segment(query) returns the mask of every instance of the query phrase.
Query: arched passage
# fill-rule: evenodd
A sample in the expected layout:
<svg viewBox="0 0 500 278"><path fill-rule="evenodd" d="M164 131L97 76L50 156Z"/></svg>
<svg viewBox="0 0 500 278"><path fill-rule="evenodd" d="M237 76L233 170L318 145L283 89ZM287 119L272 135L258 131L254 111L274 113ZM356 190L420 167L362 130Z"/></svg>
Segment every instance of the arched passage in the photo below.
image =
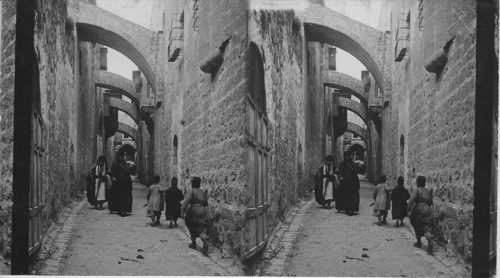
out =
<svg viewBox="0 0 500 278"><path fill-rule="evenodd" d="M139 131L128 125L124 123L119 122L117 131L125 134L130 137L136 142L140 142L140 138L141 139Z"/></svg>
<svg viewBox="0 0 500 278"><path fill-rule="evenodd" d="M117 156L126 155L126 160L129 161L134 161L135 159L135 154L137 150L131 143L126 142L122 142L122 145L117 148L115 155Z"/></svg>
<svg viewBox="0 0 500 278"><path fill-rule="evenodd" d="M136 92L135 86L134 82L117 74L108 71L102 70L97 70L95 76L95 84L96 86L112 90L113 92L117 92L122 94L126 96L132 100L138 107L140 103L140 94Z"/></svg>
<svg viewBox="0 0 500 278"><path fill-rule="evenodd" d="M352 144L347 147L346 151L348 151L355 154L354 160L364 160L365 156L365 153L366 149L361 143L357 142L353 142Z"/></svg>
<svg viewBox="0 0 500 278"><path fill-rule="evenodd" d="M120 52L136 64L146 77L153 91L157 92L156 63L158 44L160 39L158 33L122 18L96 6L91 4L81 2L77 2L70 7L69 12L69 16L75 20L80 41L87 41L107 46Z"/></svg>
<svg viewBox="0 0 500 278"><path fill-rule="evenodd" d="M323 84L328 87L332 87L338 89L342 92L349 93L355 96L360 99L364 103L368 103L369 98L368 93L364 91L364 87L362 82L346 74L337 71L327 70L323 72L322 80L323 78Z"/></svg>
<svg viewBox="0 0 500 278"><path fill-rule="evenodd" d="M370 139L369 138L368 130L363 128L355 123L349 122L348 121L346 131L348 131L360 137L361 137L362 140L366 142Z"/></svg>
<svg viewBox="0 0 500 278"><path fill-rule="evenodd" d="M367 114L365 105L354 100L342 97L339 97L339 106L343 107L351 111L357 115L367 124Z"/></svg>
<svg viewBox="0 0 500 278"><path fill-rule="evenodd" d="M348 52L366 66L375 79L383 92L390 87L389 79L382 70L384 67L385 35L384 33L327 8L318 4L311 3L303 14L304 29L307 41L323 42L343 49ZM384 50L380 51L381 47Z"/></svg>
<svg viewBox="0 0 500 278"><path fill-rule="evenodd" d="M110 107L114 107L130 116L136 123L137 124L139 124L140 120L138 111L137 106L124 100L112 97L110 99L110 104L109 102Z"/></svg>

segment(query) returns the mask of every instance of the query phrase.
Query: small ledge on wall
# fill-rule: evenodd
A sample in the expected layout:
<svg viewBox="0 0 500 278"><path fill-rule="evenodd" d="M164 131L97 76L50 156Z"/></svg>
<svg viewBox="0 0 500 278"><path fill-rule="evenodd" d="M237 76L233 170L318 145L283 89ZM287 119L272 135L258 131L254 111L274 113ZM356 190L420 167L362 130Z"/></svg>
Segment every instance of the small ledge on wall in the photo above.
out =
<svg viewBox="0 0 500 278"><path fill-rule="evenodd" d="M454 35L447 43L430 57L425 63L425 68L428 72L435 73L440 73L446 64L448 60L448 52L451 45L455 37Z"/></svg>
<svg viewBox="0 0 500 278"><path fill-rule="evenodd" d="M223 60L224 60L223 55L224 52L229 42L231 37L230 37L222 43L220 47L219 47L202 61L201 62L199 67L203 72L212 74L216 72L222 64Z"/></svg>

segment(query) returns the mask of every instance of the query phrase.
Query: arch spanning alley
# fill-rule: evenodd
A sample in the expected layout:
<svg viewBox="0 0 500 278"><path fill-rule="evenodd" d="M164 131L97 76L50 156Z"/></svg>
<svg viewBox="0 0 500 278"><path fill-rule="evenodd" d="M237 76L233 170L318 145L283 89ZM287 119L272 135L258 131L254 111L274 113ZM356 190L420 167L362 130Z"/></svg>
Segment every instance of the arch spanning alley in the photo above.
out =
<svg viewBox="0 0 500 278"><path fill-rule="evenodd" d="M127 151L132 151L136 152L137 150L137 149L131 142L123 141L122 140L122 145L119 146L116 151L115 154L119 154L124 152Z"/></svg>
<svg viewBox="0 0 500 278"><path fill-rule="evenodd" d="M311 3L303 13L303 19L306 38L309 41L321 42L336 46L348 52L360 61L370 72L383 92L390 87L388 75L383 71L384 67L384 62L385 42L386 38L384 33L325 7L319 4Z"/></svg>
<svg viewBox="0 0 500 278"><path fill-rule="evenodd" d="M346 131L350 132L360 137L361 137L362 140L366 142L369 140L369 134L367 129L365 129L358 125L354 123L350 122L348 122Z"/></svg>
<svg viewBox="0 0 500 278"><path fill-rule="evenodd" d="M80 2L73 3L68 12L70 17L76 22L76 24L80 41L87 41L107 46L120 52L136 64L146 77L153 91L157 92L158 87L156 78L157 56L159 37L158 33L122 18L96 6L91 4Z"/></svg>
<svg viewBox="0 0 500 278"><path fill-rule="evenodd" d="M124 123L119 122L117 132L120 132L125 134L133 139L136 143L139 142L140 138L140 134L138 130Z"/></svg>
<svg viewBox="0 0 500 278"><path fill-rule="evenodd" d="M139 113L137 107L137 106L124 100L112 97L110 97L110 104L109 102L110 107L114 107L122 111L128 115L135 121L138 126L140 122Z"/></svg>
<svg viewBox="0 0 500 278"><path fill-rule="evenodd" d="M362 102L367 104L369 97L368 93L364 91L364 87L363 82L354 78L349 75L337 71L329 70L325 70L322 77L324 86L331 87L338 89L342 92L349 93L359 98Z"/></svg>
<svg viewBox="0 0 500 278"><path fill-rule="evenodd" d="M353 149L354 148L363 149L361 150L366 150L366 148L364 140L360 140L362 141L355 141L351 143L347 149L347 151L349 151Z"/></svg>
<svg viewBox="0 0 500 278"><path fill-rule="evenodd" d="M138 107L140 103L140 93L137 93L136 91L134 82L120 75L103 70L97 70L95 76L95 85L99 87L105 88L111 90L111 91L120 93L126 96L132 100Z"/></svg>
<svg viewBox="0 0 500 278"><path fill-rule="evenodd" d="M361 118L365 123L366 124L368 123L367 119L366 106L361 103L358 102L348 98L340 97L339 98L339 106L343 107L353 112Z"/></svg>

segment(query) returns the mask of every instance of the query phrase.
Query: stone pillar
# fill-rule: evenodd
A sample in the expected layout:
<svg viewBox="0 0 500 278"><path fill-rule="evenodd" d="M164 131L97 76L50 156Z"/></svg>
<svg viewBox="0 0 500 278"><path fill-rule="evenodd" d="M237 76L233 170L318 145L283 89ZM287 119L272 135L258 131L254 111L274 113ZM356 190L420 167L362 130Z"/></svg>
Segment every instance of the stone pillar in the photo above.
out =
<svg viewBox="0 0 500 278"><path fill-rule="evenodd" d="M103 70L107 70L107 57L108 49L105 47L100 47L100 69Z"/></svg>
<svg viewBox="0 0 500 278"><path fill-rule="evenodd" d="M105 118L110 116L110 109L109 105L110 101L110 95L111 91L110 90L106 90L103 94L102 109L102 119L101 123L102 133L103 147L102 151L103 155L107 155L107 139L108 137L106 133L106 129Z"/></svg>

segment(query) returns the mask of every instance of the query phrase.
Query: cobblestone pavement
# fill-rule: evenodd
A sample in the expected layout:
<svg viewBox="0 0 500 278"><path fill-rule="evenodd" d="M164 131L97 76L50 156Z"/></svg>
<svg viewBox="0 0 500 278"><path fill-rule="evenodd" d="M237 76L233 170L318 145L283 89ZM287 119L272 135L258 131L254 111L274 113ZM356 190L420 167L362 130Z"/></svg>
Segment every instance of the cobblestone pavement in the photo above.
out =
<svg viewBox="0 0 500 278"><path fill-rule="evenodd" d="M428 255L425 250L426 245L421 249L415 248L413 244L415 240L410 227L409 219L405 220L406 227L397 229L389 211L388 225L376 226L377 219L372 216L373 207L369 206L373 201L373 186L363 181L360 192L360 214L353 216L348 216L343 213L337 213L335 209L327 210L319 207L313 199L307 202L289 214L275 235L278 240L271 241L265 253L260 275L287 276L379 276L406 277L470 277L470 272L457 258L447 255L443 249L435 245L435 256ZM423 243L427 244L424 238Z"/></svg>
<svg viewBox="0 0 500 278"><path fill-rule="evenodd" d="M244 275L243 270L231 260L223 257L212 245L209 249L209 257L202 256L199 246L197 250L188 249L190 241L187 229L181 219L178 221L180 228L169 229L163 217L161 226L155 227L150 225L151 220L145 217L147 209L142 206L146 203L146 187L134 182L134 189L133 212L130 216L122 217L116 214L110 214L107 209L101 211L91 207L85 200L67 209L60 218L60 222L53 230L50 236L52 243L46 243L45 254L35 268L34 274L51 275L181 275L208 275L212 276L225 275L237 276Z"/></svg>

